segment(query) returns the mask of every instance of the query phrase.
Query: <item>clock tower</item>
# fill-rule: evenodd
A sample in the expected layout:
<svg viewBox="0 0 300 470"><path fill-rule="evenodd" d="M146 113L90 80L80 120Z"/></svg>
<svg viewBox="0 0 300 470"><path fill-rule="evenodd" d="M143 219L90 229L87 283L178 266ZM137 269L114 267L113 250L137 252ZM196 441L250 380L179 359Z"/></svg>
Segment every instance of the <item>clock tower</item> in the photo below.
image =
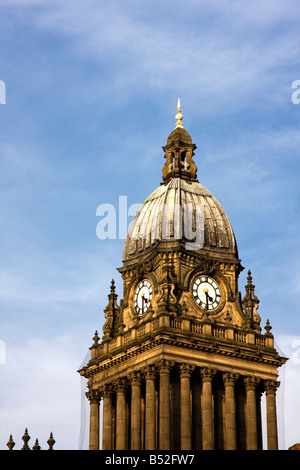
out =
<svg viewBox="0 0 300 470"><path fill-rule="evenodd" d="M266 393L267 449L277 449L276 391L278 385L278 369L285 361L274 348L274 340L268 319L263 333L251 272L249 270L244 296L239 291L238 280L242 267L233 230L224 210L214 196L198 182L194 157L196 146L183 126L179 101L175 129L171 132L163 149L165 161L162 171L162 182L144 202L130 225L124 245L122 265L118 270L123 280L123 297L118 304L114 280L111 284L101 339L96 331L93 340L90 362L78 372L89 380L87 396L90 403L90 450L181 450L246 449L253 450L262 448L261 395ZM99 406L103 407L103 418L101 423ZM98 441L102 425L102 443Z"/></svg>

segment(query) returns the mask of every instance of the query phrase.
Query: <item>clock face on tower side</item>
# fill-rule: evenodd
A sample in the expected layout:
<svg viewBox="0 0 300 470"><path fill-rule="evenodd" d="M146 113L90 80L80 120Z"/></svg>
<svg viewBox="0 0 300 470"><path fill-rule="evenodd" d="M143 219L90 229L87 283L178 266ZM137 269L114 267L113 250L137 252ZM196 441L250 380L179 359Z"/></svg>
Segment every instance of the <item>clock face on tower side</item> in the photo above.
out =
<svg viewBox="0 0 300 470"><path fill-rule="evenodd" d="M219 306L221 299L221 294L220 289L216 281L208 276L204 275L199 275L194 281L192 287L192 291L193 297L195 301L199 307L205 310L213 311Z"/></svg>
<svg viewBox="0 0 300 470"><path fill-rule="evenodd" d="M140 315L144 314L149 309L152 297L152 285L150 281L145 279L144 280L140 282L137 286L135 290L134 297L134 307L137 313Z"/></svg>

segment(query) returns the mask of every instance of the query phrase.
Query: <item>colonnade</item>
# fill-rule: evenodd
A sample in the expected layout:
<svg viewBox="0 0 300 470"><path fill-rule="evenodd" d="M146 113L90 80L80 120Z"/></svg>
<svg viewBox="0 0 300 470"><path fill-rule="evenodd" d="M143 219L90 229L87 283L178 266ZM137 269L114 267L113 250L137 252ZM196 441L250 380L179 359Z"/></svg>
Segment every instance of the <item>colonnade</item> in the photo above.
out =
<svg viewBox="0 0 300 470"><path fill-rule="evenodd" d="M159 363L131 373L108 384L101 389L86 393L90 401L90 450L99 450L99 407L101 399L103 403L102 450L201 450L223 449L228 450L243 449L254 450L262 448L260 399L262 393L266 392L267 443L269 450L277 450L276 390L279 384L273 380L264 380L251 376L242 376L230 371L218 371L208 368L196 368L188 364L177 364L164 360Z"/></svg>

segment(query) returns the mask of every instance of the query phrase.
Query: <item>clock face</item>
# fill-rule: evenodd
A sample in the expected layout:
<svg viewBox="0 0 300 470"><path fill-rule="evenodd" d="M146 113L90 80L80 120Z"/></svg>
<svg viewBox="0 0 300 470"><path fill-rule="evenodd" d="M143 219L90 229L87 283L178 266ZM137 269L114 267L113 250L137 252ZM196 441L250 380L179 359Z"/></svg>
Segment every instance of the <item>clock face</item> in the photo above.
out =
<svg viewBox="0 0 300 470"><path fill-rule="evenodd" d="M201 275L196 278L193 283L192 290L193 297L198 306L203 309L212 311L217 308L220 303L221 299L221 294L220 289L218 285L215 280L205 275Z"/></svg>
<svg viewBox="0 0 300 470"><path fill-rule="evenodd" d="M136 288L134 295L134 305L136 312L140 315L145 314L148 309L150 306L151 301L152 297L152 285L150 281L148 280L144 280L140 282Z"/></svg>

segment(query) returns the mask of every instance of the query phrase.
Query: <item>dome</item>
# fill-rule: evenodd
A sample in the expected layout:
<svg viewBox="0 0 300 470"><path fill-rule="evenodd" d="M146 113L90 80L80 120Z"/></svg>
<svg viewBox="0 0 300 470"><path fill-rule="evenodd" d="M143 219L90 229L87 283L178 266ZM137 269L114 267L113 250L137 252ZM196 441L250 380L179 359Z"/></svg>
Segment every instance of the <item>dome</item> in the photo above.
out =
<svg viewBox="0 0 300 470"><path fill-rule="evenodd" d="M168 242L169 247L171 242L180 241L184 243L187 250L199 252L204 249L230 255L237 258L238 254L236 242L233 230L225 212L215 197L204 187L198 182L189 182L180 178L172 178L166 183L159 186L144 202L131 223L124 246L123 255L123 262L128 261L133 258L144 256L156 245L162 242Z"/></svg>
<svg viewBox="0 0 300 470"><path fill-rule="evenodd" d="M146 255L156 246L160 244L164 250L176 249L179 243L181 249L197 252L205 250L216 256L221 254L237 259L238 253L235 237L229 221L222 207L213 195L197 181L197 167L193 159L194 151L197 147L192 141L190 134L183 128L180 101L178 101L178 107L176 117L177 123L175 129L171 132L163 149L165 153L165 163L162 169L163 182L144 202L131 223L123 249L123 263Z"/></svg>

